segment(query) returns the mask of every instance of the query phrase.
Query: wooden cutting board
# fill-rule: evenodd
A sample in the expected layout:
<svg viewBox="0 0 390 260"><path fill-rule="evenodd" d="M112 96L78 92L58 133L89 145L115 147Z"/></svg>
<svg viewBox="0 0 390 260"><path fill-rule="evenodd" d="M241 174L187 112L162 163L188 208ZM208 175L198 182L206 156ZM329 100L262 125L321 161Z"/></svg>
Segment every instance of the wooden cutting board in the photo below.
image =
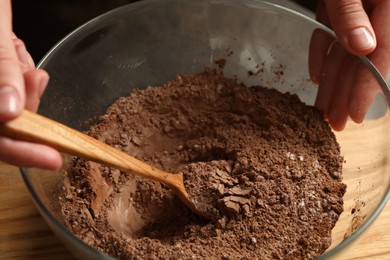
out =
<svg viewBox="0 0 390 260"><path fill-rule="evenodd" d="M61 243L57 237L52 233L48 226L40 215L32 201L30 195L23 182L18 169L0 162L0 259L51 259L55 256L56 260L65 259L75 259ZM350 251L346 259L390 259L390 204L389 202L378 218L363 235Z"/></svg>

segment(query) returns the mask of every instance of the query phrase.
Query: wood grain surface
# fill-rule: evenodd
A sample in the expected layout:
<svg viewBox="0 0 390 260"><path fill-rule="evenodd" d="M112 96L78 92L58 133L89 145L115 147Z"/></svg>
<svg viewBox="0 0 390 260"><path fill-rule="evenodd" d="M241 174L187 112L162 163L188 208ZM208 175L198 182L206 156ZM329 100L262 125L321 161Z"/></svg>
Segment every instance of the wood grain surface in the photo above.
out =
<svg viewBox="0 0 390 260"><path fill-rule="evenodd" d="M58 238L54 235L37 210L23 181L17 168L0 162L0 259L74 259L74 258L61 243ZM345 259L390 259L390 206L389 202L380 215L349 252Z"/></svg>

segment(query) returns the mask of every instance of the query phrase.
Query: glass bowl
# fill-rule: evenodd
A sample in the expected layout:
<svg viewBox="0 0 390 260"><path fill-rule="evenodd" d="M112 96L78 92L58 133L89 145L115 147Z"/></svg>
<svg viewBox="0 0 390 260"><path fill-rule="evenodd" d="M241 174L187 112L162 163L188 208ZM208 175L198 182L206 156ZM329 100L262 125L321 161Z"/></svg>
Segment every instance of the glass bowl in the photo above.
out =
<svg viewBox="0 0 390 260"><path fill-rule="evenodd" d="M80 130L87 130L85 122L104 113L106 108L119 97L127 95L135 88L164 83L178 74L199 72L221 58L227 59L223 72L229 77L236 77L247 85L261 85L296 94L307 104L314 105L318 88L310 79L308 71L308 52L313 32L319 32L333 39L333 32L315 21L296 12L274 4L250 0L213 0L209 1L173 0L155 0L135 3L111 11L88 22L64 38L44 58L38 66L50 72L51 80L42 100L39 113ZM343 181L348 185L344 200L344 211L332 232L332 246L319 258L325 258L345 253L358 238L376 218L389 198L390 190L390 137L389 90L383 78L365 57L356 58L372 82L381 86L384 94L377 96L362 124L356 124L349 120L344 131L335 133L345 160L343 167ZM109 259L110 257L93 249L80 240L64 226L59 206L59 200L63 179L61 171L53 172L33 169L21 169L24 180L40 212L52 229L75 256L81 259ZM249 73L260 68L256 74Z"/></svg>

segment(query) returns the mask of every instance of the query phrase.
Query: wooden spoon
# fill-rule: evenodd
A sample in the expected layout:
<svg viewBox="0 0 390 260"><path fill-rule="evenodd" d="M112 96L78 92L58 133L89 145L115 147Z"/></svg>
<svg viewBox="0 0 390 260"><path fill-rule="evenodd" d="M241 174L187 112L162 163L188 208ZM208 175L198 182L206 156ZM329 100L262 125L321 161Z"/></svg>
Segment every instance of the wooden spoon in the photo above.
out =
<svg viewBox="0 0 390 260"><path fill-rule="evenodd" d="M6 123L0 124L0 134L17 139L45 144L65 153L114 167L122 171L130 172L149 179L157 181L166 185L182 200L187 207L200 216L205 216L197 209L186 191L183 180L183 173L174 174L165 172L141 161L127 154L93 138L74 129L68 127L60 123L40 115L24 110L20 116L13 120Z"/></svg>

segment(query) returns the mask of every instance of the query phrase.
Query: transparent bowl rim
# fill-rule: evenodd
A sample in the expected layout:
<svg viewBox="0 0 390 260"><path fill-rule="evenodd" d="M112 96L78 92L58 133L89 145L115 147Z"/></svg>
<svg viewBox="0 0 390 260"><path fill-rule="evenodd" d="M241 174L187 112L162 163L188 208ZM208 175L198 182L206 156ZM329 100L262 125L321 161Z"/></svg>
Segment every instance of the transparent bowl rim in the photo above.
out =
<svg viewBox="0 0 390 260"><path fill-rule="evenodd" d="M28 168L19 168L24 182L33 199L33 200L39 211L50 224L70 240L77 243L89 254L94 256L94 257L106 259L115 259L108 255L99 252L85 243L70 231L54 217L46 207L36 192L32 183L29 177ZM378 217L390 198L390 185L388 185L385 194L380 201L373 214L369 216L363 224L350 236L342 241L340 244L321 255L316 259L326 259L338 253L357 239L374 221ZM38 64L36 68L41 68L46 60L50 58L51 54L56 50L61 47L62 43L66 41L79 31L93 23L110 16L114 16L119 11L123 11L130 10L138 6L147 5L152 5L156 2L160 2L163 0L149 0L128 4L114 9L96 17L83 24L71 32L67 35L50 49ZM260 6L262 5L275 10L299 17L304 20L315 25L319 28L336 38L334 31L310 17L289 8L270 2L259 0L240 0L241 3L253 6L256 5ZM379 71L366 56L358 56L362 61L368 67L375 77L381 87L388 104L390 107L390 89L384 78ZM228 2L233 0L217 0L220 2Z"/></svg>

